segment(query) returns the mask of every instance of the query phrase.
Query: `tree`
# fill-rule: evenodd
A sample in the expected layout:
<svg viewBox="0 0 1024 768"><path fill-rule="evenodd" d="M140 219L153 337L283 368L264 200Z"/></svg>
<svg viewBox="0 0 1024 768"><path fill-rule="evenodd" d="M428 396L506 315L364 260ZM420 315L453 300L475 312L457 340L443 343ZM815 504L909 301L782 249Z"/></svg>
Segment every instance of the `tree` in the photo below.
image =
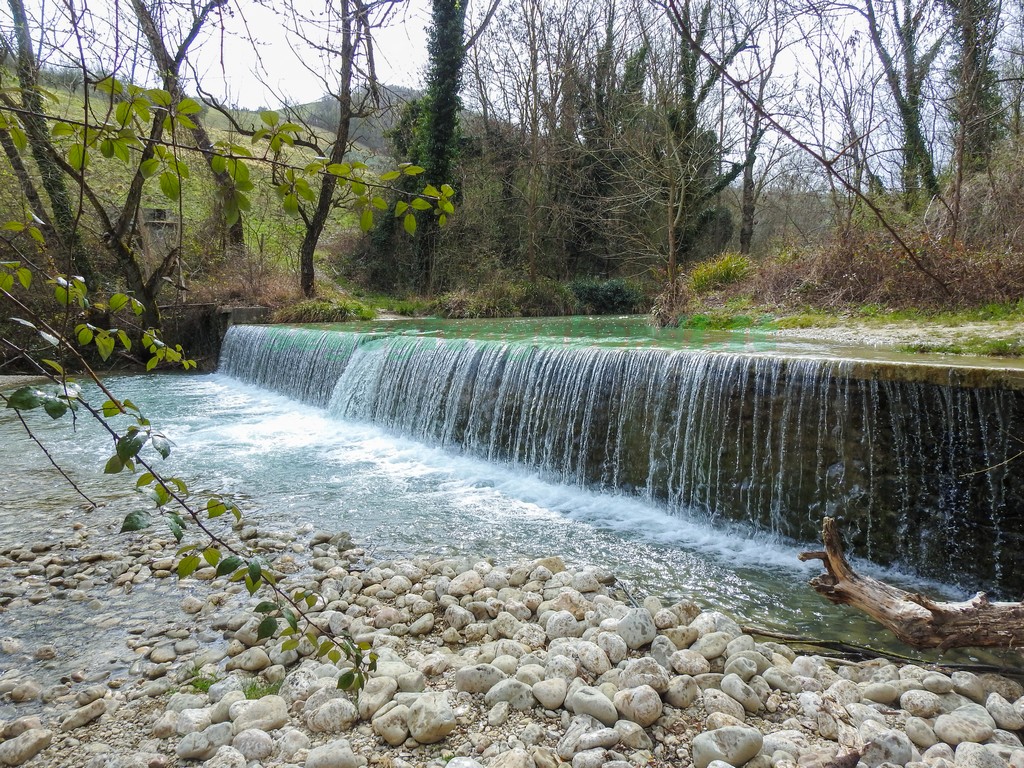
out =
<svg viewBox="0 0 1024 768"><path fill-rule="evenodd" d="M62 250L70 271L83 277L88 285L95 282L94 272L78 232L77 221L64 167L51 139L43 105L39 79L39 72L30 28L23 0L9 0L13 23L16 69L19 86L20 106L7 94L0 96L8 112L0 127L5 138L4 149L28 198L46 227L56 235L56 245ZM40 181L53 212L52 221L41 205L41 199L27 170L15 151L16 144L27 144L39 171ZM3 43L4 58L13 53L6 39ZM12 116L16 109L21 118Z"/></svg>
<svg viewBox="0 0 1024 768"><path fill-rule="evenodd" d="M651 67L652 73L657 72L649 136L648 164L642 171L661 187L659 203L666 240L666 272L669 285L674 284L682 261L689 255L700 237L721 222L717 198L743 171L745 161L724 163L723 137L715 132L714 110L721 76L720 69L709 66L698 51L714 45L720 68L728 67L748 44L750 32L729 8L723 13L724 19L716 18L711 0L694 3L689 0L675 4L675 12L667 15L675 29L671 37L656 37L648 29L646 40L656 58ZM728 39L713 34L719 29L729 29ZM696 45L685 44L686 37L692 37Z"/></svg>
<svg viewBox="0 0 1024 768"><path fill-rule="evenodd" d="M466 50L464 35L466 3L462 0L432 0L431 25L428 32L430 58L426 81L426 91L420 106L420 117L416 126L412 161L424 168L427 182L438 187L452 179L459 148L459 115L461 108L460 94ZM433 262L437 245L437 223L428 218L416 239L415 281L423 291L429 293L432 285Z"/></svg>
<svg viewBox="0 0 1024 768"><path fill-rule="evenodd" d="M181 71L189 50L211 13L225 7L230 0L211 0L202 6L190 5L189 18L185 19L183 36L173 55L167 46L165 34L153 10L158 10L166 28L169 2L155 2L148 6L143 0L131 0L132 7L141 30L148 44L150 53L161 77L163 89L171 94L172 100L179 102L184 96L181 80ZM200 150L211 170L221 200L232 199L234 191L234 182L226 171L213 168L213 143L200 114L193 114L191 118L192 126L188 128L196 148ZM244 248L244 228L240 212L234 223L226 227L229 245L236 248Z"/></svg>
<svg viewBox="0 0 1024 768"><path fill-rule="evenodd" d="M934 34L936 21L933 4L925 0L916 4L911 0L864 0L858 10L867 23L869 37L884 70L885 79L899 115L902 133L902 166L904 205L908 210L918 204L922 192L930 198L940 195L939 183L931 150L925 137L924 124L924 92L926 83L942 47L942 38Z"/></svg>
<svg viewBox="0 0 1024 768"><path fill-rule="evenodd" d="M956 239L961 216L962 189L965 176L983 171L987 167L1000 131L1001 101L995 65L995 47L1001 24L1001 0L942 0L950 17L955 51L950 75L953 81L952 116L955 127L953 158L953 181L951 193L951 237Z"/></svg>

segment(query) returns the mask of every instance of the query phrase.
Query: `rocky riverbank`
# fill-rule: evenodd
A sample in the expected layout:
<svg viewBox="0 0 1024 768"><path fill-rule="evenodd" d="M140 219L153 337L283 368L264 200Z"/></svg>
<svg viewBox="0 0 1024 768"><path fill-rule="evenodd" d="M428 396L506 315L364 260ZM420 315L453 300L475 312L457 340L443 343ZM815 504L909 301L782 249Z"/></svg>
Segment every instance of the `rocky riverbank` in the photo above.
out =
<svg viewBox="0 0 1024 768"><path fill-rule="evenodd" d="M0 551L0 610L7 626L21 613L49 605L98 601L115 610L103 624L122 628L123 649L96 649L95 659L123 658L128 671L114 674L100 662L41 681L33 664L57 663L71 651L60 644L5 638L0 645L0 702L10 717L0 723L0 765L121 768L286 766L328 768L429 766L507 768L670 766L776 768L893 768L1024 768L1024 689L1009 678L895 665L883 660L854 664L795 654L789 647L748 637L731 617L686 601L664 606L656 597L635 605L617 588L613 575L595 567L567 570L558 557L516 564L448 560L371 561L346 535L307 531L294 538L243 529L239 536L275 568L287 589L313 588L322 596L308 615L318 626L371 644L380 659L358 699L337 689L341 668L315 660L307 640L295 650L282 650L282 639L258 640L255 598L206 567L183 584L171 616L138 620L116 614L118 596L170 584L175 564L173 542L127 536L124 551L97 550L80 528L75 537L61 542L37 542ZM81 644L93 643L87 628L76 635Z"/></svg>

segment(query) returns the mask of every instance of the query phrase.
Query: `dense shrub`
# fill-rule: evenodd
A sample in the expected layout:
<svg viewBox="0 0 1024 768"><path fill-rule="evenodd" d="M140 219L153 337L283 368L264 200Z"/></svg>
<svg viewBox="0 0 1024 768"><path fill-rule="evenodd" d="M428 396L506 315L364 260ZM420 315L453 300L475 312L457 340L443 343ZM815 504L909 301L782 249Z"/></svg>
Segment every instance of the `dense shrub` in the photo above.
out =
<svg viewBox="0 0 1024 768"><path fill-rule="evenodd" d="M442 294L434 301L433 308L437 314L453 319L476 318L559 316L578 313L580 305L573 293L567 286L550 280L541 279L535 282L494 282L474 291L462 290Z"/></svg>
<svg viewBox="0 0 1024 768"><path fill-rule="evenodd" d="M735 253L727 253L718 257L695 266L690 275L690 289L697 294L701 294L740 281L751 272L751 262L746 256Z"/></svg>
<svg viewBox="0 0 1024 768"><path fill-rule="evenodd" d="M340 322L352 320L372 320L375 316L375 311L358 301L349 299L339 300L309 300L285 307L275 312L273 318L274 322L283 323L317 323Z"/></svg>
<svg viewBox="0 0 1024 768"><path fill-rule="evenodd" d="M578 278L567 285L582 307L583 311L587 314L605 315L612 314L629 314L643 311L647 306L647 300L643 291L638 285L622 279L601 280L596 278Z"/></svg>

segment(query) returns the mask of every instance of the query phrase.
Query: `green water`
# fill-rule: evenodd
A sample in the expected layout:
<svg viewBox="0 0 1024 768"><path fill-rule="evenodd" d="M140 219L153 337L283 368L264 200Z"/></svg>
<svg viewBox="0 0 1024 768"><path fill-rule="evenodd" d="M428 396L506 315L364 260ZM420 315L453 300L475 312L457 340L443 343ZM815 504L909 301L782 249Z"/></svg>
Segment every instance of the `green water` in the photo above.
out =
<svg viewBox="0 0 1024 768"><path fill-rule="evenodd" d="M909 353L886 347L844 344L814 337L814 328L798 335L776 335L769 329L754 327L736 330L711 330L695 328L655 328L645 315L449 320L434 318L397 319L302 326L348 332L487 341L520 342L541 345L556 345L677 349L696 348L726 352L787 357L814 357L841 360L858 360L893 364L1001 370L1024 373L1024 360L954 355Z"/></svg>

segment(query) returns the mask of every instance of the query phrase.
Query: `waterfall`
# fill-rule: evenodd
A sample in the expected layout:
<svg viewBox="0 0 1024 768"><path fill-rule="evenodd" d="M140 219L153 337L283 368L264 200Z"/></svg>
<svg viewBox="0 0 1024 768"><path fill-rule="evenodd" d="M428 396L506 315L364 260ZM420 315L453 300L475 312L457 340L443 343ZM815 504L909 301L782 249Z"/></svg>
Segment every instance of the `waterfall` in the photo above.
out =
<svg viewBox="0 0 1024 768"><path fill-rule="evenodd" d="M357 346L371 339L371 334L364 335L282 327L248 326L232 326L226 335L222 347L219 371L240 380L289 396L304 403L322 407L328 406L333 388Z"/></svg>
<svg viewBox="0 0 1024 768"><path fill-rule="evenodd" d="M1024 408L1021 391L1008 387L962 386L955 376L932 370L916 381L912 365L892 368L846 361L704 351L548 345L278 328L233 327L225 341L222 372L323 407L342 419L370 422L414 438L495 461L533 468L560 482L639 496L683 515L744 522L785 537L814 542L824 515L839 516L855 552L885 564L898 563L925 575L998 589L1024 587L1024 576L1014 563L1024 530L1024 484L1007 460L1019 451L1016 440Z"/></svg>

